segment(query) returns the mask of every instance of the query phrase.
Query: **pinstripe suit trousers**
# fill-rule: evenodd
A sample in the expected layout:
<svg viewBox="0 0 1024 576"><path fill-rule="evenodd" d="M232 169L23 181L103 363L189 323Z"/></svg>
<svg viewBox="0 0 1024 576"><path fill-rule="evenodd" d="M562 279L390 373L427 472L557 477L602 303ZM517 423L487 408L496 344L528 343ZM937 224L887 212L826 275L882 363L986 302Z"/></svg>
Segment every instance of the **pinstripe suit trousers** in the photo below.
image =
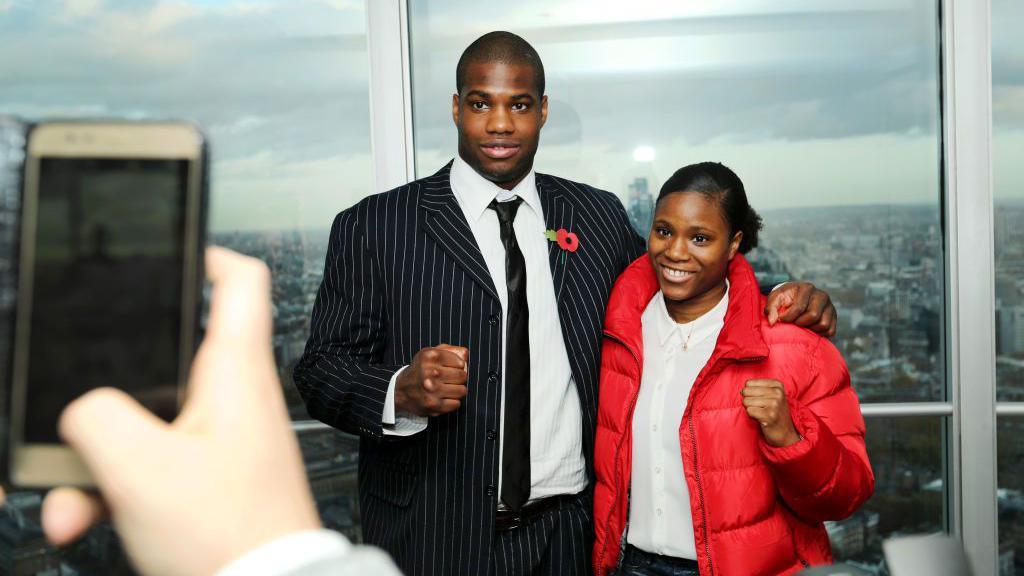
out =
<svg viewBox="0 0 1024 576"><path fill-rule="evenodd" d="M545 514L531 523L513 530L498 532L495 539L491 575L496 576L560 575L571 576L588 576L591 572L591 554L593 542L592 527L592 493L588 490L560 507Z"/></svg>

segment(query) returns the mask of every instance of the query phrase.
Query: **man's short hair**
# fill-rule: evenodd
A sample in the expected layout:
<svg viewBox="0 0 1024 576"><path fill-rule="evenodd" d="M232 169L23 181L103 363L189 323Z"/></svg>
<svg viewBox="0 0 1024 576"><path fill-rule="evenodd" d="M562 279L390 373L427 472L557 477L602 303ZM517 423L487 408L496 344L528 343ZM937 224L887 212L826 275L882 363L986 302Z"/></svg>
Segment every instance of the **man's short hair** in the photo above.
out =
<svg viewBox="0 0 1024 576"><path fill-rule="evenodd" d="M512 65L526 64L534 70L534 83L540 96L544 96L545 80L543 64L538 53L526 40L515 34L504 31L494 31L483 35L477 39L466 48L459 60L456 72L456 81L457 93L461 94L466 82L466 71L470 64L477 63L490 63L494 62Z"/></svg>

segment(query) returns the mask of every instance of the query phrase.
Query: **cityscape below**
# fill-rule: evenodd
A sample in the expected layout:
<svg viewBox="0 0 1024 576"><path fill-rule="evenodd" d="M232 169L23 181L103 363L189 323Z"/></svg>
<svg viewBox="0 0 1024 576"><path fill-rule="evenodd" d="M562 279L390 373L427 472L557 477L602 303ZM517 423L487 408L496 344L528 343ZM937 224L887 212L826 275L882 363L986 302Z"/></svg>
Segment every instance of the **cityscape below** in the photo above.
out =
<svg viewBox="0 0 1024 576"><path fill-rule="evenodd" d="M830 294L838 312L840 325L833 341L845 357L854 387L863 403L945 401L948 393L944 331L946 320L943 227L937 207L908 205L812 208L765 211L761 245L748 256L764 289L789 280L810 281ZM836 559L877 574L887 574L881 555L881 540L900 535L944 531L948 520L947 421L942 417L867 418L867 445L876 477L876 495L848 520L826 523ZM303 352L313 305L322 274L329 232L325 230L214 233L209 241L263 259L273 271L274 352L292 419L309 419L291 380L291 371ZM40 493L14 492L0 516L0 573L21 575L132 574L131 568L110 525L100 526L75 545L58 552L46 544L39 525ZM995 222L997 363L1000 401L1024 401L1024 205L997 205ZM358 438L326 428L298 433L312 489L325 525L361 542L357 488ZM1018 441L1000 442L1001 467L999 471L1000 576L1024 575L1024 452L1017 446L1024 435L1024 419L1002 419L998 434ZM653 215L653 202L646 179L638 178L630 184L625 204L634 225L645 236Z"/></svg>

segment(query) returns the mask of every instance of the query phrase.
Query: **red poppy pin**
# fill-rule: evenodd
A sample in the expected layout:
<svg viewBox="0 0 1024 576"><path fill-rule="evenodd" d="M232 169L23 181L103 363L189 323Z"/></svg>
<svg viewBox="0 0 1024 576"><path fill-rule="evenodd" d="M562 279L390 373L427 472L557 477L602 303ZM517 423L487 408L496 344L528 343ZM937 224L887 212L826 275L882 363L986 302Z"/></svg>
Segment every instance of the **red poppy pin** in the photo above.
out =
<svg viewBox="0 0 1024 576"><path fill-rule="evenodd" d="M566 252L572 253L576 252L580 245L578 237L575 233L569 232L563 228L556 230L546 230L545 235L549 241L556 242L561 249Z"/></svg>

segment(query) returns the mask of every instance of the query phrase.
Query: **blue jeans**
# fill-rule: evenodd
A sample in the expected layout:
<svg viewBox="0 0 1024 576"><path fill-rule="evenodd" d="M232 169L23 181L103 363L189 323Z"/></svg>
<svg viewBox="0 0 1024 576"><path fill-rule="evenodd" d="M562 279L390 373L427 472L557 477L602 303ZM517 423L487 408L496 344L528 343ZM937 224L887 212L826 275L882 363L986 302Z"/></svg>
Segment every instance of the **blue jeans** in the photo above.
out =
<svg viewBox="0 0 1024 576"><path fill-rule="evenodd" d="M698 563L692 560L654 554L641 550L631 545L627 545L622 559L614 576L699 576Z"/></svg>

